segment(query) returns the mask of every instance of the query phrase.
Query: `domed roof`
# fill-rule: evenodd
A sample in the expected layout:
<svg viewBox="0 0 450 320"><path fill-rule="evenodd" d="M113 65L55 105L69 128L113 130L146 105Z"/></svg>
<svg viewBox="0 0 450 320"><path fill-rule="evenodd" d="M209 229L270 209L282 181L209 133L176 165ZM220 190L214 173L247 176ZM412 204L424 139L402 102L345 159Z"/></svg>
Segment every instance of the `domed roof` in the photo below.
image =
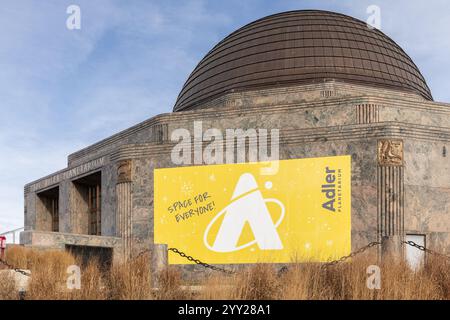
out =
<svg viewBox="0 0 450 320"><path fill-rule="evenodd" d="M175 104L174 111L193 109L201 103L229 92L253 89L286 86L296 84L317 82L326 79L335 79L347 82L358 83L416 93L428 100L432 100L431 92L417 67L408 55L392 40L377 29L370 30L364 22L345 15L331 12L314 10L303 10L280 13L257 20L237 30L218 43L200 62L188 78L181 91Z"/></svg>

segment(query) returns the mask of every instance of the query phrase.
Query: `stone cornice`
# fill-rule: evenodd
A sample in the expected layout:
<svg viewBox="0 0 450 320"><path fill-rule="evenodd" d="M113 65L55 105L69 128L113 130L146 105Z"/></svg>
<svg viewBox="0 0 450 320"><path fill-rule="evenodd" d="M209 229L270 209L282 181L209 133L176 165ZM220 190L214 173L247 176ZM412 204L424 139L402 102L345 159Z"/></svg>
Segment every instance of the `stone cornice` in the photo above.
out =
<svg viewBox="0 0 450 320"><path fill-rule="evenodd" d="M436 103L432 102L420 101L416 99L399 99L394 101L386 98L368 95L361 95L352 97L340 97L300 103L296 103L273 105L261 105L250 107L238 107L220 108L215 108L181 112L161 114L101 141L72 154L69 157L69 163L82 158L127 138L140 131L147 129L156 124L168 123L172 126L179 124L197 120L207 120L225 118L242 117L254 115L273 114L277 114L296 111L313 108L334 108L362 104L376 104L389 107L397 107L421 110L429 112L446 114L450 115L450 105Z"/></svg>
<svg viewBox="0 0 450 320"><path fill-rule="evenodd" d="M432 141L450 141L450 128L444 128L429 126L424 126L398 122L382 122L370 124L338 126L317 128L283 130L280 131L280 145L286 145L313 142L338 141L341 140L350 141L379 138L405 138ZM169 155L175 143L157 144L135 144L122 146L116 151L111 154L110 161L115 161L132 158L142 158L154 155Z"/></svg>
<svg viewBox="0 0 450 320"><path fill-rule="evenodd" d="M79 166L64 169L52 174L27 184L24 189L25 189L25 193L32 191L44 190L48 188L56 185L62 181L79 177L92 172L98 170L104 166L108 162L108 157L104 156L87 162L79 165Z"/></svg>
<svg viewBox="0 0 450 320"><path fill-rule="evenodd" d="M69 155L68 160L69 163L77 159L82 158L90 153L92 153L116 142L125 139L130 136L138 132L150 127L155 124L163 123L162 119L168 114L160 114L124 130L113 135L98 142Z"/></svg>
<svg viewBox="0 0 450 320"><path fill-rule="evenodd" d="M231 107L227 109L223 108L214 108L181 112L160 114L112 136L80 150L70 155L69 156L69 162L100 149L108 145L124 139L142 130L150 128L153 124L166 123L175 124L188 122L198 120L205 120L223 118L228 118L262 114L267 113L272 114L311 108L315 108L338 107L344 104L347 105L362 103L366 103L365 95L348 98L337 98L322 100L311 102L285 104L261 106L237 107Z"/></svg>
<svg viewBox="0 0 450 320"><path fill-rule="evenodd" d="M230 107L226 108L222 107L181 112L160 114L132 127L74 153L69 156L69 163L114 144L114 143L125 139L140 131L147 129L156 124L168 123L173 126L179 124L199 120L207 120L223 118L243 117L248 116L266 114L278 114L288 112L292 112L312 108L338 108L344 105L348 106L362 104L375 104L388 107L395 107L420 110L432 113L438 113L450 116L450 104L439 103L419 100L401 96L397 96L394 101L390 97L386 98L379 96L368 94L361 94L361 95L349 97L335 97L321 100L272 105L262 105L243 107Z"/></svg>
<svg viewBox="0 0 450 320"><path fill-rule="evenodd" d="M294 144L344 140L349 141L389 137L390 138L404 138L431 141L450 141L450 128L445 128L398 122L378 122L378 123L323 127L300 129L290 129L280 130L280 144L286 146ZM142 158L160 155L169 155L175 143L169 142L162 144L155 143L133 144L129 144L118 147L118 149L106 156L89 161L78 166L65 169L28 184L25 187L25 192L43 190L49 187L56 185L61 181L74 178L91 172L97 170L110 161L117 161L136 158Z"/></svg>

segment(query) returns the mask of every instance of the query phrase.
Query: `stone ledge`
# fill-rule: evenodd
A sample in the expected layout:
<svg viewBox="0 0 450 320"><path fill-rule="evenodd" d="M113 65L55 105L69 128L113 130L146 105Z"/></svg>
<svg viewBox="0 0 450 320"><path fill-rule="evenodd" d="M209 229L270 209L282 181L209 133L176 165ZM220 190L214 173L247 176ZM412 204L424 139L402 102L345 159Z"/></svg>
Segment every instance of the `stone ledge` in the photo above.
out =
<svg viewBox="0 0 450 320"><path fill-rule="evenodd" d="M56 249L64 249L65 245L73 245L86 246L110 248L116 248L122 246L122 239L117 237L101 236L86 235L66 233L49 232L29 230L20 233L20 242L22 245L34 247L48 247Z"/></svg>

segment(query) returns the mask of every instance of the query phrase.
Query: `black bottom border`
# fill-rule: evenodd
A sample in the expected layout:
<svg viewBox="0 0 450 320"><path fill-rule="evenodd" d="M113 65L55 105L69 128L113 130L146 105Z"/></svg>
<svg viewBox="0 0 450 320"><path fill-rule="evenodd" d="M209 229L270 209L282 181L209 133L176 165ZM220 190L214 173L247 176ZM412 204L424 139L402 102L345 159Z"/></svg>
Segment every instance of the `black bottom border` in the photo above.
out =
<svg viewBox="0 0 450 320"><path fill-rule="evenodd" d="M277 319L281 317L286 319L297 318L322 316L337 317L353 317L364 320L368 316L375 316L384 317L392 315L391 310L399 311L403 316L416 316L420 314L429 315L438 312L447 313L450 306L449 301L306 301L275 301L271 300L265 301L247 301L187 300L185 301L0 301L0 309L4 315L10 311L17 315L17 312L35 314L42 313L47 317L52 318L65 319L68 314L70 318L79 317L85 319L97 316L103 319L128 314L134 318L139 314L144 319L155 319L156 314L158 319L223 319L232 318L261 319Z"/></svg>

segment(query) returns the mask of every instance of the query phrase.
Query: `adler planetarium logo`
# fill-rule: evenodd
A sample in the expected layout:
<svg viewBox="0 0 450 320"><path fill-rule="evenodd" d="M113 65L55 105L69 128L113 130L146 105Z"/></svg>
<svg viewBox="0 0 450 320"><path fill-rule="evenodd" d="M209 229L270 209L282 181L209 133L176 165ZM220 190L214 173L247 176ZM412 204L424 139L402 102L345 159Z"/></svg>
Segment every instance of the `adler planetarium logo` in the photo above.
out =
<svg viewBox="0 0 450 320"><path fill-rule="evenodd" d="M283 244L277 232L277 228L281 223L285 214L285 207L278 199L264 199L262 194L253 175L249 173L244 173L239 179L232 195L231 203L219 212L210 222L205 231L203 240L205 245L209 250L217 252L232 252L244 249L255 244L262 250L279 250L283 249ZM255 239L239 246L237 244L244 229L245 223L248 223L253 232ZM211 228L224 214L223 221L212 246L207 241ZM267 206L266 202L271 202L277 204L281 210L281 214L274 224ZM266 189L271 189L272 185L270 181L265 184Z"/></svg>

